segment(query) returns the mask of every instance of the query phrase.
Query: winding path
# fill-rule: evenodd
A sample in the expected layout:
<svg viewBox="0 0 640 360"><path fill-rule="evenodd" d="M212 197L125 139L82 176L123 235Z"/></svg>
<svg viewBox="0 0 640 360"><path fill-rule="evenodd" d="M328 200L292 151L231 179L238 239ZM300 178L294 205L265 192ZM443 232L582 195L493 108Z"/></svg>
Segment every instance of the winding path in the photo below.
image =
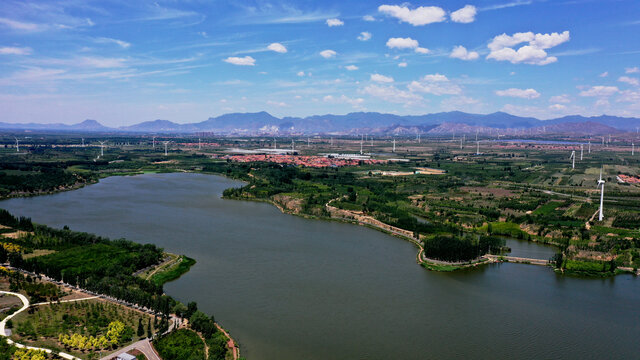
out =
<svg viewBox="0 0 640 360"><path fill-rule="evenodd" d="M12 314L8 316L0 322L0 336L7 336L5 330L6 322L10 319L14 317L25 310L30 307L29 301L24 295L17 293L4 291L0 291L0 294L6 294L16 296L22 301L23 305L19 310ZM7 342L14 345L19 348L23 348L43 351L49 354L53 353L50 349L27 346L22 344L16 343L12 339L7 338ZM63 352L59 352L57 356L70 360L83 360L69 354Z"/></svg>

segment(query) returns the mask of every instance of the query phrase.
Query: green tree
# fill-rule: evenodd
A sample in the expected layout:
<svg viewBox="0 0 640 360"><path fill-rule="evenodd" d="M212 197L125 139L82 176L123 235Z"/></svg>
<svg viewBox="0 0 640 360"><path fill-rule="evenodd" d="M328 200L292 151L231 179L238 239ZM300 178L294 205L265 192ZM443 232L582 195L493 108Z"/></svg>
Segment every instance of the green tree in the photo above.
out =
<svg viewBox="0 0 640 360"><path fill-rule="evenodd" d="M144 334L145 333L143 324L142 323L142 318L139 318L137 333L138 338L139 337L142 337Z"/></svg>

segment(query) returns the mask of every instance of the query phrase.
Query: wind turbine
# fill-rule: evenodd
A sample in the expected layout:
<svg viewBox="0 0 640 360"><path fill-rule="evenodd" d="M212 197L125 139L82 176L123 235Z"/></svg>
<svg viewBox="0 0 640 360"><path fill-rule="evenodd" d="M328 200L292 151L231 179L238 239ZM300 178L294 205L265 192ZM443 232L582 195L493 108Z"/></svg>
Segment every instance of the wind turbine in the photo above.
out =
<svg viewBox="0 0 640 360"><path fill-rule="evenodd" d="M478 141L478 129L476 129L476 131L475 140Z"/></svg>
<svg viewBox="0 0 640 360"><path fill-rule="evenodd" d="M394 152L395 154L396 148L396 141L394 137L393 142L393 148L392 152Z"/></svg>
<svg viewBox="0 0 640 360"><path fill-rule="evenodd" d="M583 153L584 147L582 143L580 146L580 161L584 160L583 159Z"/></svg>
<svg viewBox="0 0 640 360"><path fill-rule="evenodd" d="M155 149L155 141L156 137L154 136L152 139L152 148Z"/></svg>
<svg viewBox="0 0 640 360"><path fill-rule="evenodd" d="M167 148L168 146L169 141L165 141L163 142L164 144L165 151L164 155L167 156L168 156Z"/></svg>
<svg viewBox="0 0 640 360"><path fill-rule="evenodd" d="M460 149L463 149L463 138L461 138L460 143Z"/></svg>
<svg viewBox="0 0 640 360"><path fill-rule="evenodd" d="M591 151L591 143L589 139L588 148L588 152L590 155Z"/></svg>
<svg viewBox="0 0 640 360"><path fill-rule="evenodd" d="M634 155L635 149L633 141L632 144L632 157Z"/></svg>
<svg viewBox="0 0 640 360"><path fill-rule="evenodd" d="M99 141L101 150L101 156L100 154L101 158L104 154L104 144L107 142L105 141Z"/></svg>
<svg viewBox="0 0 640 360"><path fill-rule="evenodd" d="M84 138L81 138L82 146L83 147L85 147Z"/></svg>
<svg viewBox="0 0 640 360"><path fill-rule="evenodd" d="M571 161L572 159L572 169L575 169L575 150L573 151L572 152L570 156Z"/></svg>
<svg viewBox="0 0 640 360"><path fill-rule="evenodd" d="M14 137L14 138L16 142L16 152L20 153L19 152L19 142L20 140L16 137Z"/></svg>
<svg viewBox="0 0 640 360"><path fill-rule="evenodd" d="M199 136L198 143L198 148L200 151L201 147L201 139Z"/></svg>
<svg viewBox="0 0 640 360"><path fill-rule="evenodd" d="M277 149L277 141L275 137L274 138L274 149Z"/></svg>
<svg viewBox="0 0 640 360"><path fill-rule="evenodd" d="M363 147L364 135L361 135L360 148L360 153L362 156L363 152Z"/></svg>
<svg viewBox="0 0 640 360"><path fill-rule="evenodd" d="M292 155L295 150L295 143L293 138L291 142L292 148Z"/></svg>
<svg viewBox="0 0 640 360"><path fill-rule="evenodd" d="M480 155L479 148L479 141L476 141L477 145L477 148L476 155Z"/></svg>
<svg viewBox="0 0 640 360"><path fill-rule="evenodd" d="M600 198L599 217L599 221L603 221L603 206L604 186L605 182L602 178L602 166L600 172L600 177L598 181L598 188L600 188L601 195Z"/></svg>

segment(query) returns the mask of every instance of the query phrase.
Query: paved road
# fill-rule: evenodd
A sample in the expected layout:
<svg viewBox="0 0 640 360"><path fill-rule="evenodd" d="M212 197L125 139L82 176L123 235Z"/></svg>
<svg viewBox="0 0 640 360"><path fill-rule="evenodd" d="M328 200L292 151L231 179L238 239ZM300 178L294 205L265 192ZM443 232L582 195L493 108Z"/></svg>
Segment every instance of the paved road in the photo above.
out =
<svg viewBox="0 0 640 360"><path fill-rule="evenodd" d="M492 260L497 261L501 259L505 261L511 262L545 266L549 265L549 260L539 259L527 258L507 256L502 256L486 254L485 257Z"/></svg>
<svg viewBox="0 0 640 360"><path fill-rule="evenodd" d="M25 310L30 306L28 299L22 294L4 291L0 291L0 293L5 294L11 295L19 297L23 304L23 307L11 315L7 317L0 322L0 336L6 336L5 327L7 321L20 313ZM49 354L52 352L50 349L27 346L22 344L16 343L10 339L7 339L7 342L14 345L19 348L24 348L44 351ZM83 360L76 357L65 353L61 352L57 354L64 359L73 360Z"/></svg>
<svg viewBox="0 0 640 360"><path fill-rule="evenodd" d="M152 346L148 339L143 339L126 347L101 358L100 360L109 360L114 358L118 355L125 353L134 349L141 351L145 355L148 360L162 360L155 351Z"/></svg>
<svg viewBox="0 0 640 360"><path fill-rule="evenodd" d="M56 301L44 302L32 304L32 306L36 306L53 304L62 303L75 302L88 300L95 299L99 298L99 296L91 296L93 297L88 297L84 298L67 300Z"/></svg>

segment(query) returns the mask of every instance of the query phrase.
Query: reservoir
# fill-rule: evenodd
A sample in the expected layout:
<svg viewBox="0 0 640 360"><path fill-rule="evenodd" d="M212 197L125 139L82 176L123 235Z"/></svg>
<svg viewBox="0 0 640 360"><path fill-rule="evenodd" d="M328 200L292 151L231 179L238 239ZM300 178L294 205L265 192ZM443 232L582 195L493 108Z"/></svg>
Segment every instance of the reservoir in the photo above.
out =
<svg viewBox="0 0 640 360"><path fill-rule="evenodd" d="M0 206L17 215L28 216L36 222L60 228L67 224L72 230L91 232L112 238L124 238L143 243L154 243L170 252L187 255L198 261L191 271L179 279L165 285L166 293L182 301L197 301L201 310L214 315L241 345L242 355L251 360L333 359L442 359L449 358L498 359L552 359L637 358L640 348L640 281L629 274L605 279L586 279L557 275L548 267L518 264L495 264L453 273L430 272L415 264L417 249L408 242L368 228L342 223L312 220L284 214L270 204L220 199L222 190L242 184L219 176L179 173L108 178L79 190L38 197L12 199L0 202ZM515 256L531 255L545 259L553 255L554 248L536 249L537 244L508 242Z"/></svg>

